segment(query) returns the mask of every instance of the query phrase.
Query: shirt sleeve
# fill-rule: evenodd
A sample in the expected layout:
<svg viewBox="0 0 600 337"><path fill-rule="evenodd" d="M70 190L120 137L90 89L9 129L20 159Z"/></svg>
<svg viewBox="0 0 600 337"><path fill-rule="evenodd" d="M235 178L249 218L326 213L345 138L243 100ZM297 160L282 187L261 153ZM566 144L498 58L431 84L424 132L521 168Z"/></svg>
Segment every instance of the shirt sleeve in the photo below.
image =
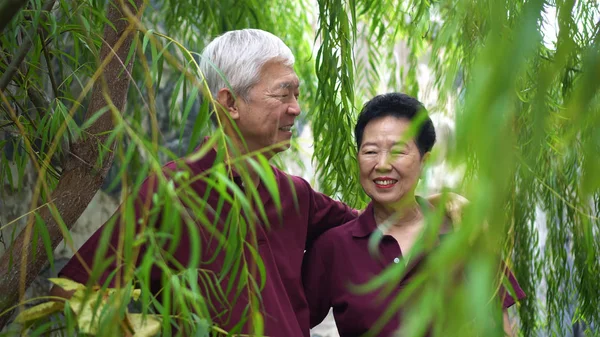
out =
<svg viewBox="0 0 600 337"><path fill-rule="evenodd" d="M321 193L314 191L307 181L302 180L308 190L309 200L309 218L307 242L308 249L316 239L327 230L341 225L351 220L355 219L358 215L358 211L351 208L345 204L335 200Z"/></svg>
<svg viewBox="0 0 600 337"><path fill-rule="evenodd" d="M328 313L331 306L331 276L334 272L332 268L330 252L326 252L327 244L322 237L316 241L312 248L306 252L303 264L302 276L303 278L303 284L310 314L310 327L312 328L322 322Z"/></svg>
<svg viewBox="0 0 600 337"><path fill-rule="evenodd" d="M503 283L500 288L499 293L503 305L503 309L506 309L510 307L515 304L517 300L523 300L526 296L525 292L523 291L514 275L504 263L502 263L503 270L506 277L512 288L513 289L507 290ZM515 296L516 294L516 299L511 295L513 292Z"/></svg>
<svg viewBox="0 0 600 337"><path fill-rule="evenodd" d="M123 212L128 205L122 204L110 220L105 223L92 235L63 268L59 273L59 277L65 277L77 282L90 285L103 285L108 281L108 287L115 287L116 275L123 272L125 254L129 254L133 249L118 250L119 244L123 244L121 233L129 232L131 234L139 233L142 225L149 225L150 219L154 219L152 209L152 193L146 192L154 190L149 186L152 179L148 178L141 187L132 204L134 217L125 217ZM146 244L141 244L136 261L140 261L146 251ZM129 246L134 242L127 242ZM103 254L102 258L98 254Z"/></svg>

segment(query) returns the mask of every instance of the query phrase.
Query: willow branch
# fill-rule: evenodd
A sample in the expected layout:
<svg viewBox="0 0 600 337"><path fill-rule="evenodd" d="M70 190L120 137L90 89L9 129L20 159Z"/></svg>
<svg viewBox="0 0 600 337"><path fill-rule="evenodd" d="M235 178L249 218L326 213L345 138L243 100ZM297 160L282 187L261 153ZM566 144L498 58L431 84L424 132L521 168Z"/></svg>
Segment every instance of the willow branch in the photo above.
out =
<svg viewBox="0 0 600 337"><path fill-rule="evenodd" d="M40 37L43 53L46 61L47 67L48 72L52 87L55 99L56 98L60 97L59 96L58 88L56 80L52 69L51 62L50 54L49 54L46 42L45 34L43 30L42 30L40 34Z"/></svg>
<svg viewBox="0 0 600 337"><path fill-rule="evenodd" d="M7 87L18 70L21 64L25 58L32 46L34 37L36 35L37 31L36 27L33 27L28 34L29 38L24 40L15 57L14 57L4 73L0 78L0 91L4 91ZM48 12L54 7L55 0L50 0L43 5L42 11ZM4 22L1 17L0 18L0 22ZM12 1L5 0L3 3ZM2 15L0 9L0 17Z"/></svg>
<svg viewBox="0 0 600 337"><path fill-rule="evenodd" d="M28 0L4 0L0 2L0 34L10 22L17 14L21 9L23 7L27 4Z"/></svg>
<svg viewBox="0 0 600 337"><path fill-rule="evenodd" d="M38 90L31 87L28 87L27 92L28 97L33 104L37 111L39 116L41 117L45 115L50 106L50 102L49 101L42 92L39 92Z"/></svg>
<svg viewBox="0 0 600 337"><path fill-rule="evenodd" d="M103 156L100 162L99 144L106 142L108 135L114 127L112 112L106 112L95 121L88 129L92 137L83 137L72 144L71 153L65 165L63 173L56 188L49 199L54 201L49 206L41 209L38 214L45 224L51 243L51 251L56 248L65 235L57 220L61 220L68 231L73 226L101 186L113 161L113 151ZM112 0L109 4L107 19L117 30L105 24L103 43L100 52L101 65L92 90L91 100L86 113L86 118L93 116L97 111L110 104L115 110L122 111L125 106L133 61L133 57L123 66L134 39L134 35L126 15L121 12L121 6L132 6L129 11L139 16L143 0L125 1ZM0 260L0 300L0 313L13 308L23 294L23 290L31 284L48 261L47 251L42 240L30 240L34 217L30 217L26 229L22 231ZM8 322L10 315L6 314L0 317L0 330ZM11 265L11 261L22 261L20 266ZM99 163L92 167L84 163ZM39 193L42 187L38 186L35 192Z"/></svg>

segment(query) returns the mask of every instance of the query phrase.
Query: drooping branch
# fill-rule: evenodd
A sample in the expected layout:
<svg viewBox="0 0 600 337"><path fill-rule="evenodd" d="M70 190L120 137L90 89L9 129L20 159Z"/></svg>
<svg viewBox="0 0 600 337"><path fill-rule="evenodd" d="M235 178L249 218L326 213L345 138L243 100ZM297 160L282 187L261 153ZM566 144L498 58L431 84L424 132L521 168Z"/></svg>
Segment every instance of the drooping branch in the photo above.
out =
<svg viewBox="0 0 600 337"><path fill-rule="evenodd" d="M28 0L4 0L0 2L0 34L4 29L10 22L13 18L21 9L23 7L27 4Z"/></svg>
<svg viewBox="0 0 600 337"><path fill-rule="evenodd" d="M30 100L33 104L36 109L39 116L44 116L47 110L50 107L50 103L47 97L45 97L44 93L40 91L30 87L27 90L27 95Z"/></svg>
<svg viewBox="0 0 600 337"><path fill-rule="evenodd" d="M49 76L53 91L54 97L59 97L58 86L53 72L51 58L49 53L44 31L42 30L40 36L43 53L46 61Z"/></svg>
<svg viewBox="0 0 600 337"><path fill-rule="evenodd" d="M28 38L26 38L4 73L0 78L0 91L4 91L18 70L21 64L25 58L32 46L34 37L37 33L36 27L34 27L29 31ZM42 12L43 11L49 12L53 7L55 3L55 0L48 0L42 8ZM4 2L10 2L9 0ZM0 22L2 22L1 17Z"/></svg>
<svg viewBox="0 0 600 337"><path fill-rule="evenodd" d="M87 131L93 136L80 139L72 145L71 151L74 155L67 159L63 173L56 188L52 193L51 198L66 227L70 229L83 212L102 184L113 161L112 150L100 161L99 144L105 142L109 132L114 127L111 112L106 112L93 123ZM134 39L128 20L121 6L129 6L129 11L139 16L143 0L125 1L112 0L109 4L107 19L117 30L106 24L104 31L103 43L100 53L100 60L102 64L106 63L101 76L92 89L92 97L86 113L87 119L110 102L117 110L122 111L126 102L131 70L134 57L126 64L124 64ZM18 291L21 279L25 278L25 285L29 286L49 260L42 240L30 241L23 230L11 246L0 259L0 294L0 314L18 302L20 295ZM38 213L45 224L50 237L53 252L63 238L62 230L48 208L44 208ZM26 262L26 269L11 265L10 261L21 261L24 257ZM10 315L2 315L0 319L0 330L7 322ZM87 163L98 164L91 166Z"/></svg>

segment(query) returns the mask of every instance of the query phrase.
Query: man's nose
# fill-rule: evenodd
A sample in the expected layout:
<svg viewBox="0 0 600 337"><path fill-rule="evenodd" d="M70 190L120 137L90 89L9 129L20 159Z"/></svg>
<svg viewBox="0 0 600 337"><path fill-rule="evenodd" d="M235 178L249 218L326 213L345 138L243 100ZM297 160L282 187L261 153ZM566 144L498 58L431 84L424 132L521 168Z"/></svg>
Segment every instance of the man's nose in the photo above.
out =
<svg viewBox="0 0 600 337"><path fill-rule="evenodd" d="M288 108L287 113L292 115L297 116L301 113L301 109L299 105L298 99L295 97L292 98L293 101L289 104Z"/></svg>

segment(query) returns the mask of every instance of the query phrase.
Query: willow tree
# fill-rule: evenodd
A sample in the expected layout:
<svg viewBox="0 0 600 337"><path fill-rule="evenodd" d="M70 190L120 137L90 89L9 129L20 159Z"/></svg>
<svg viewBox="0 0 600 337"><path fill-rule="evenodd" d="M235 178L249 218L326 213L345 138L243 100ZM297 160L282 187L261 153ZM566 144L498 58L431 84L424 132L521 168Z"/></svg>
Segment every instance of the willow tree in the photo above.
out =
<svg viewBox="0 0 600 337"><path fill-rule="evenodd" d="M366 2L353 5L340 1L320 2L320 31L324 46L317 61L320 99L314 121L316 157L321 169L322 185L326 193L338 193L342 199L360 206L363 202L356 175L350 181L344 168L355 162L351 135L339 131L351 129L357 105L381 85L381 79L392 78L384 87L419 96L416 66L419 58L428 56L441 103L446 99L456 100L456 144L448 159L467 171L459 191L473 201L456 236L444 244L427 268L431 279L422 285L426 294L406 327L408 336L419 332L430 321L446 335L464 335L466 327L471 327L474 334L492 335L491 324L477 323L469 325L481 308L465 298L489 298L494 289L485 289L481 284L492 284L496 273L492 267L500 252L510 262L528 296L518 307L522 333L529 336L544 333L561 336L577 329L597 334L600 286L595 280L599 265L599 141L598 68L600 60L600 16L598 4L592 1L444 1ZM465 263L478 278L460 289L445 289L444 278L455 265ZM392 63L395 43L403 40L410 50L408 66L398 70ZM403 270L396 267L360 291L372 289L394 280ZM359 60L353 44L367 35L367 59ZM545 30L549 20L558 24L558 34L554 43L550 45L552 31ZM386 76L389 71L398 71L404 77L397 83L397 73ZM330 64L340 67L333 71Z"/></svg>
<svg viewBox="0 0 600 337"><path fill-rule="evenodd" d="M161 171L161 162L192 152L209 130L209 99L197 100L201 92L206 93L202 74L198 72L198 53L208 40L225 31L242 27L257 26L299 43L291 44L298 59L298 73L308 79L312 75L310 37L311 29L302 3L291 5L274 1L264 8L264 3L181 3L177 1L152 4L121 1L49 1L43 4L38 1L25 2L21 11L10 2L2 2L2 17L8 20L2 39L2 142L2 181L19 181L18 188L32 188L22 185L24 172L30 163L37 170L37 184L29 212L2 225L3 230L17 225L21 218L28 219L25 227L2 256L0 322L2 327L17 304L26 304L24 293L44 263L54 264L52 252L62 238L72 248L69 230L100 185L113 158L117 172L110 183L122 186L123 218L131 217L133 210L129 193L134 194L145 176ZM162 317L162 330L171 334L172 314L177 311L181 332L219 331L205 314L214 303L199 300L198 281L212 288L218 301L226 289L215 289L213 276L190 269L188 273L168 273L170 279L160 301L149 297L145 268L157 258L149 254L136 274L118 282L126 289L134 277L142 289L141 306L145 315L150 310ZM243 290L258 303L259 288L265 281L261 262L257 262L261 280L255 278L239 248L246 246L256 253L256 241L246 242L238 231L252 231L252 226L243 219L234 219L229 232L216 234L222 242L221 249L226 255L226 270L239 276L239 282L229 284L238 297ZM76 331L113 336L121 326L127 301L103 299L112 305L92 307L99 314L92 324L74 325L73 313L85 317L92 308L75 302L66 302L66 333L70 335ZM175 227L167 229L173 235L182 226L193 227L186 206L204 204L204 200L189 199L189 186L177 191L163 179L159 183L156 205ZM249 207L253 195L233 195L227 187L232 182L225 167L217 165L204 176L194 178L208 180L238 211ZM123 252L128 264L132 264L139 250L132 233L128 233ZM201 226L214 227L196 206L194 217ZM211 139L224 147L226 140L221 129L216 128ZM126 107L120 98L128 93L127 86L118 85L118 78L132 83ZM293 26L274 14L285 12L298 18ZM149 228L143 235L148 242L160 241ZM307 98L315 89L309 80L305 85ZM42 325L34 333L43 333L53 327ZM158 258L158 267L167 268L168 261ZM192 249L199 249L197 234L192 241ZM174 147L165 146L174 139L180 142ZM243 178L249 176L240 170Z"/></svg>
<svg viewBox="0 0 600 337"><path fill-rule="evenodd" d="M205 88L197 68L198 53L212 37L231 29L257 27L280 35L296 55L296 70L302 80L303 118L313 129L317 181L323 191L361 209L367 200L358 183L354 142L351 135L357 112L364 101L382 90L402 91L417 97L421 93L417 79L419 61L427 58L439 95L439 106L450 100L455 104L456 138L447 160L465 169L465 178L456 190L472 201L454 235L440 246L424 268L419 299L404 327L407 336L422 335L429 326L435 335L500 335L498 315L482 315L497 288L499 256L510 265L529 297L517 305L521 333L527 337L541 334L563 336L576 325L592 336L599 327L600 286L595 277L600 273L600 156L599 110L600 38L600 11L595 1L517 1L513 0L363 1L320 0L315 3L291 1L147 2L140 16L126 15L128 24L137 31L123 63L133 62L126 108L120 109L111 104L90 108L93 98L86 94L101 66L102 30L113 26L103 1L26 2L22 10L0 6L0 17L13 17L3 30L0 68L8 82L3 86L0 128L4 135L0 148L13 150L2 152L1 180L9 178L8 162L14 162L22 173L28 162L39 170L36 192L40 198L32 201L27 226L43 250L30 252L33 258L51 260L58 234L68 237L68 232L49 232L41 212L50 212L55 222L69 229L74 219L65 217L60 205L49 197L58 187L74 155L71 146L90 134L89 127L101 116L110 116L115 125L97 151L101 160L115 154L113 185L121 185L124 215L132 212L126 193L135 192L144 176L159 171L162 161L193 152L202 136L212 133L219 142L223 131L209 124L210 101L197 99ZM142 289L141 311L161 315L163 333L170 334L170 324L178 324L183 331L218 331L204 315L210 305L196 296L197 273L172 274L166 307L147 295L143 264L132 277ZM19 275L22 290L37 272L19 273L23 256L12 257L10 249L3 258L10 268L1 275ZM388 286L404 271L397 265L366 285L357 285L357 292ZM230 243L222 248L234 268L244 272L245 265L234 265L238 246L244 244L231 232L222 234ZM445 278L457 266L463 266L471 278L450 290ZM246 272L236 286L258 294L259 277ZM187 225L182 204L164 204L178 224ZM548 45L544 24L549 19L558 25L557 41ZM126 301L100 315L109 323L125 311ZM162 180L158 200L173 200L175 192ZM408 48L408 64L396 64L399 44ZM254 197L234 195L230 197L240 209ZM111 335L116 324L100 324L97 335ZM132 235L124 246L124 256L131 256L136 249ZM67 331L74 331L74 319L65 308ZM213 172L224 182L228 178L222 167L214 167ZM8 77L12 63L20 59L19 67ZM0 313L12 308L13 303L3 303ZM181 313L177 320L171 317L171 308ZM86 166L92 174L98 167L90 163ZM230 193L215 181L223 195ZM41 324L38 333L51 328ZM555 10L556 17L543 14ZM222 290L214 288L217 299ZM401 306L403 296L394 302Z"/></svg>

